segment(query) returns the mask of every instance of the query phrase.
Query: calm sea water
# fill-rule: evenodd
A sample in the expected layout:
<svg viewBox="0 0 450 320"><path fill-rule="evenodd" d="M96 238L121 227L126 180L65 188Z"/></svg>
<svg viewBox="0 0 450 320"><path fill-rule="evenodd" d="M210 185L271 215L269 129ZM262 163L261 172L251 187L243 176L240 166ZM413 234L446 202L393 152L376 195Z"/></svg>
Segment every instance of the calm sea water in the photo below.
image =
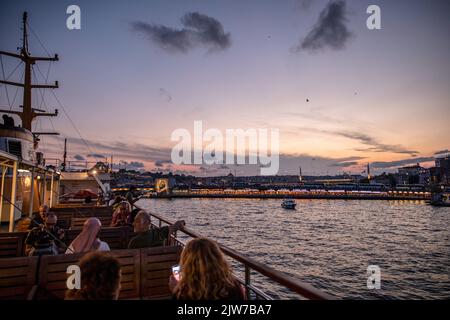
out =
<svg viewBox="0 0 450 320"><path fill-rule="evenodd" d="M188 227L200 234L214 239L274 268L284 272L340 298L351 299L450 299L450 208L433 207L419 201L356 201L334 200L297 200L296 211L281 209L281 200L269 199L144 199L139 201L140 206L173 220L185 219ZM276 298L286 299L299 298L288 290L266 281L264 277L252 273L252 278L257 285ZM381 289L371 291L367 287L367 265L378 265L381 269ZM233 266L238 273L240 266Z"/></svg>

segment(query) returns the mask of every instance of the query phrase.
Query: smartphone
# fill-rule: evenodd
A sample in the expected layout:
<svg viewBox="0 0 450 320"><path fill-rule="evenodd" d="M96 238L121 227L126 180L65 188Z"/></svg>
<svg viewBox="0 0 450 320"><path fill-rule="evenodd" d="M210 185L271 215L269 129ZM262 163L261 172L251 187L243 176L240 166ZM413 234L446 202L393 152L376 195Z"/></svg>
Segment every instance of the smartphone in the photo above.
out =
<svg viewBox="0 0 450 320"><path fill-rule="evenodd" d="M180 279L180 265L175 265L173 266L172 267L172 272L174 277L178 282Z"/></svg>

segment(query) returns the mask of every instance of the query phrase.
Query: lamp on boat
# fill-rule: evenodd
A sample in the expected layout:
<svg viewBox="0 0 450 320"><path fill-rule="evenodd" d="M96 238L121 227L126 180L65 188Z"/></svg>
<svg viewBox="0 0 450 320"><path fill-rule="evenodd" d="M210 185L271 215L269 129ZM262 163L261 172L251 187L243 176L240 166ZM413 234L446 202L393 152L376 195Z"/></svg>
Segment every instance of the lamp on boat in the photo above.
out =
<svg viewBox="0 0 450 320"><path fill-rule="evenodd" d="M26 188L30 187L31 185L31 178L28 176L26 176L24 180L24 184Z"/></svg>

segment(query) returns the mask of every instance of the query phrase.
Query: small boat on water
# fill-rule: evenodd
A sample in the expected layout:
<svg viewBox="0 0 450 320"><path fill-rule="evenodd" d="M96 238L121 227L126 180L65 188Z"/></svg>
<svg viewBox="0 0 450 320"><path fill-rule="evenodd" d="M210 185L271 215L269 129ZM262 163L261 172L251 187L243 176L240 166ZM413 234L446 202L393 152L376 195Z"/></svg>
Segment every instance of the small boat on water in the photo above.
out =
<svg viewBox="0 0 450 320"><path fill-rule="evenodd" d="M450 207L450 189L447 187L443 185L432 185L431 188L431 199L427 203L433 206L446 207Z"/></svg>
<svg viewBox="0 0 450 320"><path fill-rule="evenodd" d="M446 207L450 207L450 194L444 193L440 192L442 193L434 193L432 194L432 198L429 203L430 205L437 206Z"/></svg>
<svg viewBox="0 0 450 320"><path fill-rule="evenodd" d="M294 199L284 199L281 204L282 208L287 209L292 209L292 210L296 208L296 203Z"/></svg>

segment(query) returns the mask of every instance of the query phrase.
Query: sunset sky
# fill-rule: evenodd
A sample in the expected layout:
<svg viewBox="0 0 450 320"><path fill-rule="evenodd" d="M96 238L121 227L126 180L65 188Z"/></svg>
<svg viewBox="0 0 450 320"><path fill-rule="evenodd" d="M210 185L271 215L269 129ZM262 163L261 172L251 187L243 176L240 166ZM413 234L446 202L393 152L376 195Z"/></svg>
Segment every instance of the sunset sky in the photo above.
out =
<svg viewBox="0 0 450 320"><path fill-rule="evenodd" d="M39 1L3 0L0 4L0 50L17 52L21 36L20 24L22 11L28 11L30 25L44 45L45 50L30 30L30 50L33 55L59 54L60 61L51 64L48 81L58 80L61 87L54 92L66 111L61 110L49 89L44 93L34 90L33 102L37 108L60 109L58 118L43 118L33 122L37 131L59 131L60 137L43 137L40 146L48 157L62 157L62 141L67 137L70 159L100 160L99 156L114 156L115 163L132 168L212 175L227 174L235 169L238 175L258 174L258 166L176 166L170 163L171 134L177 127L193 131L194 120L202 120L204 127L217 129L280 128L280 174L296 174L300 165L304 174L332 174L343 172L361 173L370 161L373 172L395 171L398 166L419 163L429 167L437 153L450 149L450 2L445 0L347 1L310 0L272 1L249 0L211 1ZM20 89L13 104L16 88L0 86L0 107L18 109L22 98ZM66 7L76 3L81 9L81 30L69 30L66 26ZM366 28L367 8L371 3L381 7L381 30L370 30ZM42 83L49 69L49 62L40 62L33 81ZM7 77L18 63L12 58L2 57ZM18 68L9 81L20 81L23 68Z"/></svg>

